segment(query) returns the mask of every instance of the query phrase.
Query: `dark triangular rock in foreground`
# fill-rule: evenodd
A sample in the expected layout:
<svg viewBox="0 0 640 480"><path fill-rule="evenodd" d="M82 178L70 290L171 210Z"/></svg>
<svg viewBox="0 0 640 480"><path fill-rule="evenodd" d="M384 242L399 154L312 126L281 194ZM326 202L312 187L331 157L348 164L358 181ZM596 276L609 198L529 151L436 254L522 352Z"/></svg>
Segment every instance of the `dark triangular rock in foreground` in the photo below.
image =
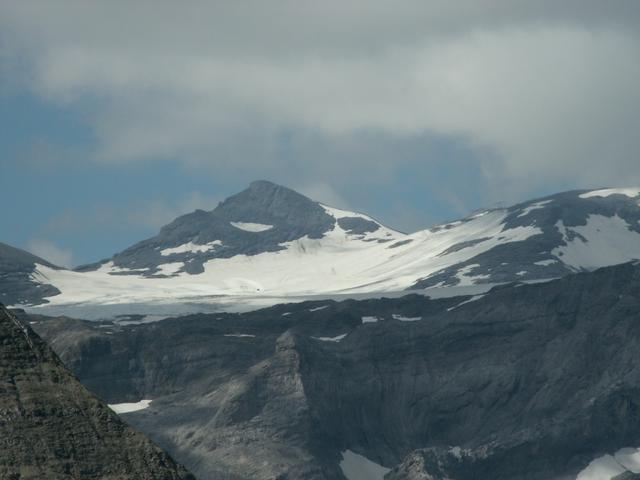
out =
<svg viewBox="0 0 640 480"><path fill-rule="evenodd" d="M140 433L127 426L100 400L88 392L64 366L56 355L28 326L24 325L0 304L0 478L7 480L50 479L136 479L162 480L195 479L184 468L178 465L163 451Z"/></svg>

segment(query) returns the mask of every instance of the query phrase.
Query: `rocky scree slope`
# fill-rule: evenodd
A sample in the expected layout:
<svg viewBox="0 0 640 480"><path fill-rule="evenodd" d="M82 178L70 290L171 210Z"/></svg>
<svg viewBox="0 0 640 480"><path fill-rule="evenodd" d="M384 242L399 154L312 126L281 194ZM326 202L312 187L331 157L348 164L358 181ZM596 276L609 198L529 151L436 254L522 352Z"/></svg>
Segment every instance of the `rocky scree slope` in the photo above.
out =
<svg viewBox="0 0 640 480"><path fill-rule="evenodd" d="M125 419L157 441L204 480L224 475L236 479L345 479L340 463L350 450L390 469L387 479L466 479L543 480L576 477L595 457L640 443L640 309L640 264L630 263L572 275L545 284L500 286L483 296L433 300L417 295L389 299L283 305L245 314L198 315L145 325L91 324L77 320L33 318L34 324L86 384L111 403L153 398L150 408L126 415Z"/></svg>
<svg viewBox="0 0 640 480"><path fill-rule="evenodd" d="M63 365L55 353L26 325L0 305L0 478L8 480L50 479L157 480L196 479L143 435L125 424L105 405L87 390Z"/></svg>

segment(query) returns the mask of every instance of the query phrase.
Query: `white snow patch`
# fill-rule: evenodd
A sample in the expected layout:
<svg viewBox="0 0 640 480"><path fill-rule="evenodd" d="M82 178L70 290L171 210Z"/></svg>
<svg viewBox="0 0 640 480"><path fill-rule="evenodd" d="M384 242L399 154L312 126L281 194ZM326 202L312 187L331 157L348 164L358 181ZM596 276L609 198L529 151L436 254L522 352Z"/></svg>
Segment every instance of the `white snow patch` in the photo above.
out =
<svg viewBox="0 0 640 480"><path fill-rule="evenodd" d="M247 338L255 338L255 335L251 334L225 334L222 336L226 337L230 337Z"/></svg>
<svg viewBox="0 0 640 480"><path fill-rule="evenodd" d="M626 472L640 473L640 451L635 448L622 448L616 452L613 456L608 454L595 459L584 469L577 475L576 480L610 480L619 475Z"/></svg>
<svg viewBox="0 0 640 480"><path fill-rule="evenodd" d="M345 333L334 337L312 337L312 338L320 341L329 342L339 342L343 339L349 334Z"/></svg>
<svg viewBox="0 0 640 480"><path fill-rule="evenodd" d="M177 274L184 266L184 262L172 262L169 263L158 265L158 271L156 274L166 275L168 276Z"/></svg>
<svg viewBox="0 0 640 480"><path fill-rule="evenodd" d="M555 224L567 245L555 248L551 253L567 265L577 270L584 269L594 269L606 266L618 264L640 258L640 234L629 229L629 224L623 219L618 216L608 217L600 215L589 215L586 225L566 227L561 220ZM569 234L572 230L584 238L586 242L579 237L569 240Z"/></svg>
<svg viewBox="0 0 640 480"><path fill-rule="evenodd" d="M532 211L544 208L544 206L552 202L554 200L547 200L543 201L540 201L529 205L523 209L521 213L516 217L518 218L523 217L527 215Z"/></svg>
<svg viewBox="0 0 640 480"><path fill-rule="evenodd" d="M635 448L624 448L617 451L614 456L615 460L628 470L633 473L640 473L640 451Z"/></svg>
<svg viewBox="0 0 640 480"><path fill-rule="evenodd" d="M461 459L462 457L462 448L458 446L454 446L449 449L449 452L458 459Z"/></svg>
<svg viewBox="0 0 640 480"><path fill-rule="evenodd" d="M272 229L273 225L262 224L258 223L244 222L230 222L232 226L245 231L257 233L266 231Z"/></svg>
<svg viewBox="0 0 640 480"><path fill-rule="evenodd" d="M326 205L320 204L327 214L328 214L337 220L344 218L358 218L375 223L379 227L375 231L362 234L354 234L348 233L344 230L336 223L334 227L333 233L342 235L346 238L370 241L381 240L385 240L385 244L388 244L387 240L390 242L406 236L404 234L388 228L384 226L371 217L365 214L333 208Z"/></svg>
<svg viewBox="0 0 640 480"><path fill-rule="evenodd" d="M546 259L548 260L543 260L536 262L534 262L535 265L546 266L548 266L558 262L558 260L554 259Z"/></svg>
<svg viewBox="0 0 640 480"><path fill-rule="evenodd" d="M476 283L477 280L487 279L491 277L485 274L475 275L468 275L474 268L481 266L478 264L470 264L459 269L456 275L459 281L458 285L470 285Z"/></svg>
<svg viewBox="0 0 640 480"><path fill-rule="evenodd" d="M372 316L364 316L360 319L362 320L362 324L371 323L375 323L379 321L378 317Z"/></svg>
<svg viewBox="0 0 640 480"><path fill-rule="evenodd" d="M313 308L307 310L310 312L312 312L319 311L325 309L329 307L329 305L326 305L317 307Z"/></svg>
<svg viewBox="0 0 640 480"><path fill-rule="evenodd" d="M218 240L204 244L196 244L192 242L189 242L179 246L171 248L167 248L160 251L161 256L168 256L173 254L188 253L196 253L209 251L214 249L218 246L222 246L222 241Z"/></svg>
<svg viewBox="0 0 640 480"><path fill-rule="evenodd" d="M406 322L420 321L422 318L421 316L417 317L406 317L399 314L392 314L392 317L396 320Z"/></svg>
<svg viewBox="0 0 640 480"><path fill-rule="evenodd" d="M132 403L109 404L108 406L116 413L119 414L133 412L141 410L148 408L152 401L153 400L143 399L138 402Z"/></svg>
<svg viewBox="0 0 640 480"><path fill-rule="evenodd" d="M584 193L579 196L579 197L584 199L594 197L607 197L614 194L623 195L633 198L640 196L640 188L619 188L615 189L604 189L596 190Z"/></svg>
<svg viewBox="0 0 640 480"><path fill-rule="evenodd" d="M361 213L344 210L339 209L322 204L320 204L323 209L330 215L336 219L347 218L360 218L377 223L376 221L369 216Z"/></svg>
<svg viewBox="0 0 640 480"><path fill-rule="evenodd" d="M164 320L171 317L168 315L146 315L138 319L131 319L117 320L114 322L121 326L144 324L153 323ZM112 326L111 324L106 326Z"/></svg>
<svg viewBox="0 0 640 480"><path fill-rule="evenodd" d="M519 271L515 274L518 276L522 276L527 274L528 272L525 270L521 271Z"/></svg>
<svg viewBox="0 0 640 480"><path fill-rule="evenodd" d="M476 301L485 296L485 294L477 294L479 295L474 295L470 298L454 306L447 309L447 311L451 311L465 304Z"/></svg>
<svg viewBox="0 0 640 480"><path fill-rule="evenodd" d="M623 473L627 470L616 461L614 457L610 455L605 455L592 461L585 469L580 472L576 478L576 480L610 480L616 476Z"/></svg>
<svg viewBox="0 0 640 480"><path fill-rule="evenodd" d="M349 450L347 450L342 453L342 459L339 464L343 474L348 480L384 480L384 475L391 470L375 463L363 456L355 453Z"/></svg>
<svg viewBox="0 0 640 480"><path fill-rule="evenodd" d="M112 260L101 265L98 271L110 274L128 273L129 274L143 273L149 270L149 268L129 269L130 268L115 266Z"/></svg>
<svg viewBox="0 0 640 480"><path fill-rule="evenodd" d="M461 296L478 295L489 292L493 287L503 285L500 283L486 283L482 284L466 286L435 287L424 290L424 293L431 299L436 299L449 298Z"/></svg>

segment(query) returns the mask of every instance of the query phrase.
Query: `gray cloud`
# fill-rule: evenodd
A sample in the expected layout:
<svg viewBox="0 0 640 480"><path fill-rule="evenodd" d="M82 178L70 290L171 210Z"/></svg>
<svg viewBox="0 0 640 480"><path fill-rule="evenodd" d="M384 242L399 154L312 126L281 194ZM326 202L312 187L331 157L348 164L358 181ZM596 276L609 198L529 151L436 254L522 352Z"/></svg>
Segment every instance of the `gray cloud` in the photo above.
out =
<svg viewBox="0 0 640 480"><path fill-rule="evenodd" d="M129 162L145 159L175 159L211 167L230 175L237 171L278 172L294 185L335 185L332 195L345 198L343 180L367 168L359 188L383 182L408 166L431 175L421 164L433 165L439 151L427 148L414 155L415 138L425 135L459 140L481 154L469 155L488 187L488 200L513 199L553 182L572 185L640 183L638 162L640 117L640 4L634 1L469 1L455 2L297 2L192 2L187 6L169 2L103 3L71 2L11 2L0 7L3 44L13 47L3 56L5 72L10 59L27 58L30 86L47 100L72 105L91 103L90 114L99 142L94 158L104 162ZM459 194L448 193L456 209L465 208ZM321 158L313 151L320 141L338 145L318 148L328 156ZM366 145L368 135L375 138L376 151Z"/></svg>
<svg viewBox="0 0 640 480"><path fill-rule="evenodd" d="M147 227L154 230L170 222L180 215L192 212L197 209L211 210L217 206L219 199L197 192L193 192L175 204L171 204L159 199L119 208L107 204L93 205L83 209L70 209L60 213L49 220L43 230L47 234L56 234L78 232L86 233L96 229L127 229L133 227Z"/></svg>
<svg viewBox="0 0 640 480"><path fill-rule="evenodd" d="M41 239L30 239L25 248L32 253L56 265L64 267L71 267L73 263L73 254L70 249L62 248L47 240Z"/></svg>

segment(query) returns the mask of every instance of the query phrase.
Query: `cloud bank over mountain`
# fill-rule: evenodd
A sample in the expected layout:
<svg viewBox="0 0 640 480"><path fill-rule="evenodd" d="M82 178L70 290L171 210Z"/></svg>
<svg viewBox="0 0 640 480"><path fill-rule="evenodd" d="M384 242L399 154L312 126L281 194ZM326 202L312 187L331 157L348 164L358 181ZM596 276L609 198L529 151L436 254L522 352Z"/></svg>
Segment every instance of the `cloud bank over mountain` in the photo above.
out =
<svg viewBox="0 0 640 480"><path fill-rule="evenodd" d="M385 211L377 207L371 191L383 185L388 192L399 192L414 182L446 203L447 216L464 214L479 203L512 202L562 189L640 184L637 162L640 120L640 6L632 1L508 2L504 1L420 2L268 2L197 2L186 6L168 2L150 2L89 4L72 0L61 2L11 2L0 6L0 66L3 96L25 92L79 117L88 128L86 145L41 145L29 154L43 164L67 160L125 169L137 164L172 162L238 186L256 178L269 178L301 190L329 192L327 197L344 200L340 207L381 211L384 220L398 228L415 229L434 221L434 213L424 213L427 199L416 186L406 198L387 199ZM206 193L222 197L231 191Z"/></svg>
<svg viewBox="0 0 640 480"><path fill-rule="evenodd" d="M273 148L280 132L309 130L323 137L342 137L366 130L401 139L422 134L455 135L494 151L499 166L486 164L487 174L511 178L581 176L587 181L614 181L633 172L638 147L640 59L638 36L638 7L627 1L604 7L598 2L538 2L534 7L523 2L471 2L453 7L449 2L409 2L398 5L391 2L329 2L317 5L286 2L237 4L205 3L189 7L153 3L88 5L81 2L12 4L3 6L5 55L5 68L21 63L35 90L55 102L85 102L99 141L98 159L115 162L171 157L222 165L231 157L236 164L257 165L283 161ZM352 158L354 162L368 163L366 158ZM611 174L612 162L620 173ZM305 162L310 152L295 161ZM245 139L251 145L238 149Z"/></svg>

